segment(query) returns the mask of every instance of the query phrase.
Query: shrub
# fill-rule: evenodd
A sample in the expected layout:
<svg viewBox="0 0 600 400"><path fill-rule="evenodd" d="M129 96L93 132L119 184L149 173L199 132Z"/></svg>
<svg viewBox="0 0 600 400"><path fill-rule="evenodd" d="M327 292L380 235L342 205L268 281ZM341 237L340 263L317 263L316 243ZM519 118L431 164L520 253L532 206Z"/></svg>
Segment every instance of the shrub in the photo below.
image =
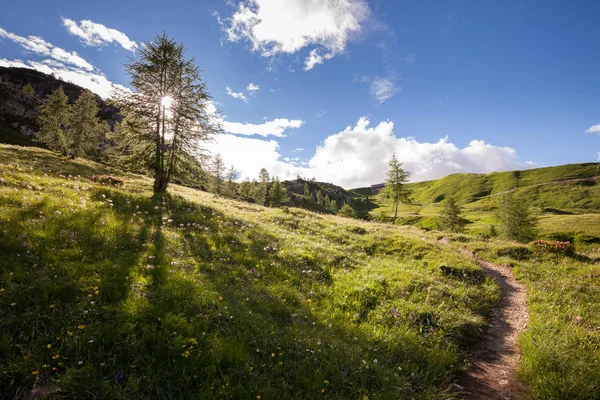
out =
<svg viewBox="0 0 600 400"><path fill-rule="evenodd" d="M526 247L522 246L510 246L501 248L496 251L496 255L502 257L508 257L517 260L521 260L528 259L531 254L531 250Z"/></svg>
<svg viewBox="0 0 600 400"><path fill-rule="evenodd" d="M569 242L556 241L544 240L536 240L538 241L531 242L531 246L538 251L564 255L571 256L575 254L575 248L573 244Z"/></svg>

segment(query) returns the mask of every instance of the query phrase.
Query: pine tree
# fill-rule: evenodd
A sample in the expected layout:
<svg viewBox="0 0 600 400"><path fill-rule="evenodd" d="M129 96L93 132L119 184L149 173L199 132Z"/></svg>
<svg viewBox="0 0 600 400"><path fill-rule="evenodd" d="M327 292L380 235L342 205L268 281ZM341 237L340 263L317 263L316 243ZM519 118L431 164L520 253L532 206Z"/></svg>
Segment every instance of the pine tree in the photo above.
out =
<svg viewBox="0 0 600 400"><path fill-rule="evenodd" d="M121 91L117 92L117 105L128 122L125 126L121 140L126 144L121 150L126 156L145 159L138 164L150 166L154 174L154 192L164 192L173 174L183 169L190 159L201 153L201 143L210 139L214 134L222 131L217 119L207 111L211 98L206 89L206 84L200 79L200 72L194 60L185 58L185 48L164 34L155 38L154 42L147 42L137 50L138 58L131 60L126 69L131 78L131 85L133 92Z"/></svg>
<svg viewBox="0 0 600 400"><path fill-rule="evenodd" d="M279 207L283 203L285 196L285 188L281 184L277 176L273 181L271 190L270 203L271 207Z"/></svg>
<svg viewBox="0 0 600 400"><path fill-rule="evenodd" d="M329 209L332 213L336 214L338 211L338 205L336 200L332 198L329 203Z"/></svg>
<svg viewBox="0 0 600 400"><path fill-rule="evenodd" d="M246 178L240 183L239 188L239 190L238 190L240 198L244 200L248 200L253 197L252 196L252 190L253 188L252 184L248 178Z"/></svg>
<svg viewBox="0 0 600 400"><path fill-rule="evenodd" d="M345 217L354 218L356 217L356 214L354 210L348 203L344 203L340 210L339 209L338 215Z"/></svg>
<svg viewBox="0 0 600 400"><path fill-rule="evenodd" d="M67 131L69 154L72 158L81 157L88 153L95 148L97 148L102 136L106 131L106 125L97 116L99 109L96 102L95 95L91 92L85 89L70 109L69 125Z"/></svg>
<svg viewBox="0 0 600 400"><path fill-rule="evenodd" d="M69 120L70 107L68 104L68 99L63 90L61 85L38 107L38 122L40 126L40 130L38 134L40 140L51 148L60 151L63 155L67 155L68 149L68 145L67 128Z"/></svg>
<svg viewBox="0 0 600 400"><path fill-rule="evenodd" d="M29 95L30 96L35 97L35 91L33 87L32 87L30 83L28 83L22 88L22 92Z"/></svg>
<svg viewBox="0 0 600 400"><path fill-rule="evenodd" d="M317 203L321 206L323 207L324 202L324 198L321 190L318 190L317 195Z"/></svg>
<svg viewBox="0 0 600 400"><path fill-rule="evenodd" d="M452 232L460 232L463 230L464 222L462 215L463 207L458 204L454 197L450 196L444 201L440 216L442 223L446 228Z"/></svg>
<svg viewBox="0 0 600 400"><path fill-rule="evenodd" d="M225 165L223 160L219 153L213 159L211 169L212 180L211 185L211 192L218 196L223 195L223 177L225 169Z"/></svg>
<svg viewBox="0 0 600 400"><path fill-rule="evenodd" d="M401 202L410 202L410 190L406 187L410 174L402 168L403 163L400 163L394 154L388 165L389 165L390 169L387 174L387 179L382 193L384 198L388 199L394 208L394 221L397 217L398 207Z"/></svg>
<svg viewBox="0 0 600 400"><path fill-rule="evenodd" d="M269 204L269 173L265 168L261 168L259 175L259 183L255 191L255 198L257 204L265 205Z"/></svg>
<svg viewBox="0 0 600 400"><path fill-rule="evenodd" d="M305 182L304 187L304 196L306 200L313 200L312 192L311 192L309 187L308 182Z"/></svg>
<svg viewBox="0 0 600 400"><path fill-rule="evenodd" d="M239 173L232 164L231 166L227 172L226 175L225 194L227 197L234 198L236 193L236 187L235 178L236 180L239 174Z"/></svg>
<svg viewBox="0 0 600 400"><path fill-rule="evenodd" d="M496 217L500 224L503 236L507 239L522 242L526 242L535 239L538 234L538 216L534 214L525 201L516 197L511 193L507 193L499 198L497 205Z"/></svg>

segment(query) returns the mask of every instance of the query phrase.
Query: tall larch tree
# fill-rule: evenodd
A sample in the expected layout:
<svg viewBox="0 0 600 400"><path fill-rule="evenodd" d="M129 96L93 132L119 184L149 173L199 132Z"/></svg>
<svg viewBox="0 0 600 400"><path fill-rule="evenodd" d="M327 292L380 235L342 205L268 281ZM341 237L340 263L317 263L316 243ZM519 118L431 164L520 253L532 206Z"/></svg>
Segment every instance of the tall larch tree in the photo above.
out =
<svg viewBox="0 0 600 400"><path fill-rule="evenodd" d="M130 76L132 92L121 90L116 93L116 102L122 113L126 122L121 140L128 145L122 149L127 156L141 157L154 174L154 192L165 192L174 173L185 168L188 163L205 155L201 146L203 142L211 139L214 134L222 132L218 120L210 110L211 98L207 90L205 82L200 78L200 70L195 64L195 60L186 58L184 46L164 34L138 48L136 59L130 59L130 63L126 65L126 70Z"/></svg>
<svg viewBox="0 0 600 400"><path fill-rule="evenodd" d="M92 150L97 147L106 129L106 125L97 116L99 110L95 96L91 91L84 90L79 97L71 107L68 129L69 155L74 158L83 156Z"/></svg>
<svg viewBox="0 0 600 400"><path fill-rule="evenodd" d="M448 196L444 202L442 208L440 215L441 222L444 227L452 232L462 232L464 224L464 220L462 216L463 207L459 204L453 196Z"/></svg>
<svg viewBox="0 0 600 400"><path fill-rule="evenodd" d="M271 207L279 207L283 203L285 195L285 188L281 184L278 178L276 176L273 180L271 190L270 203Z"/></svg>
<svg viewBox="0 0 600 400"><path fill-rule="evenodd" d="M50 94L47 98L38 108L38 123L40 127L38 134L40 140L51 148L60 151L65 157L68 153L68 142L67 130L69 121L70 107L68 103L68 98L65 94L62 85Z"/></svg>
<svg viewBox="0 0 600 400"><path fill-rule="evenodd" d="M406 203L410 202L410 196L411 192L407 186L410 174L402 168L403 164L399 162L395 154L393 154L392 158L388 164L390 168L387 174L387 177L384 188L382 192L384 198L388 199L388 200L394 208L394 221L397 217L399 203Z"/></svg>
<svg viewBox="0 0 600 400"><path fill-rule="evenodd" d="M225 196L232 198L236 196L236 185L235 181L238 177L239 173L235 168L232 164L227 171L225 177L226 180L225 185Z"/></svg>
<svg viewBox="0 0 600 400"><path fill-rule="evenodd" d="M211 175L212 179L211 184L211 192L218 196L222 195L224 191L223 182L225 170L225 165L223 160L220 154L217 154L213 159L211 169Z"/></svg>

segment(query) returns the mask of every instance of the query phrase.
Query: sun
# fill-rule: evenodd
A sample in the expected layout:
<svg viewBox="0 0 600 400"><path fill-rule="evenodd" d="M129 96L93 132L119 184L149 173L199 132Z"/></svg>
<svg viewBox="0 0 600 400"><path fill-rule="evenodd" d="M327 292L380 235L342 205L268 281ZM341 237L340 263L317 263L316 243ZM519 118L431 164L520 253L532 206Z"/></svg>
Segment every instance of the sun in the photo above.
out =
<svg viewBox="0 0 600 400"><path fill-rule="evenodd" d="M161 106L167 109L169 109L171 106L173 102L173 98L171 96L167 95L167 96L162 97L161 102Z"/></svg>

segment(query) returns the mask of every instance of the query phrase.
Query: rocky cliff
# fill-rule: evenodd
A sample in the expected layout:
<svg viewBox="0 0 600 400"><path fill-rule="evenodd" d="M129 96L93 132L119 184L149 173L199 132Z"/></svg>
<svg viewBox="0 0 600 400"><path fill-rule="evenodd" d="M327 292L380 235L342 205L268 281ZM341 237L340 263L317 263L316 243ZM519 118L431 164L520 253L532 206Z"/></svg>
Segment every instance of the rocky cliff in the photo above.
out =
<svg viewBox="0 0 600 400"><path fill-rule="evenodd" d="M42 103L44 99L61 85L69 99L69 103L73 103L80 95L84 88L69 82L63 81L52 76L32 69L0 67L0 121L17 130L23 135L30 138L34 136L38 129L36 120L37 116L37 107ZM96 95L96 100L100 109L98 117L108 122L111 126L120 119L118 111L113 107L107 104L101 97ZM32 85L35 92L34 96L23 93L22 88L28 84Z"/></svg>

